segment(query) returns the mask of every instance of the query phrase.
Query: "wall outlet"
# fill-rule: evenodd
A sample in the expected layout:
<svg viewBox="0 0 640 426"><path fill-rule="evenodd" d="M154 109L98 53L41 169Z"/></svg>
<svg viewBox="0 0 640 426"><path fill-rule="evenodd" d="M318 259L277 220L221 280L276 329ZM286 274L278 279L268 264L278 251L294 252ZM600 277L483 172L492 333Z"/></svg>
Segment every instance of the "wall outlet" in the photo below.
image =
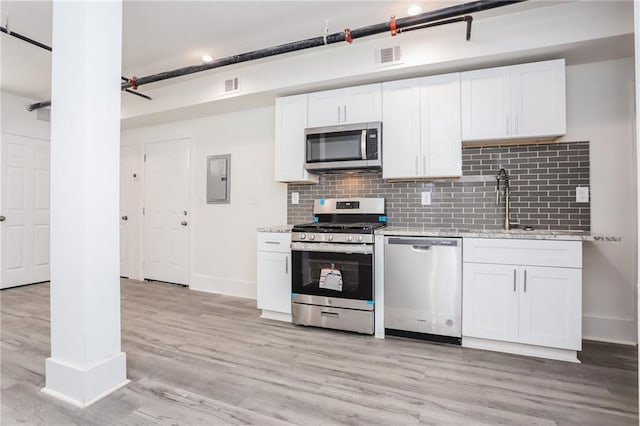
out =
<svg viewBox="0 0 640 426"><path fill-rule="evenodd" d="M576 187L576 202L581 203L588 203L589 201L589 187Z"/></svg>
<svg viewBox="0 0 640 426"><path fill-rule="evenodd" d="M291 197L291 203L295 205L299 204L299 192L292 192Z"/></svg>
<svg viewBox="0 0 640 426"><path fill-rule="evenodd" d="M431 197L432 193L430 191L426 191L421 193L421 204L424 205L431 205Z"/></svg>

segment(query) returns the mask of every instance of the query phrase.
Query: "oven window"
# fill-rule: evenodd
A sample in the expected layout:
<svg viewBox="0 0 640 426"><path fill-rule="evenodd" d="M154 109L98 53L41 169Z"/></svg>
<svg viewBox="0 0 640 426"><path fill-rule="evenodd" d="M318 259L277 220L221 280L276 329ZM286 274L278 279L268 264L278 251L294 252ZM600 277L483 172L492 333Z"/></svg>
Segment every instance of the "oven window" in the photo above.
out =
<svg viewBox="0 0 640 426"><path fill-rule="evenodd" d="M362 254L329 253L298 251L292 251L292 292L301 294L362 300L373 300L373 256Z"/></svg>
<svg viewBox="0 0 640 426"><path fill-rule="evenodd" d="M362 159L361 136L363 131L359 130L336 133L320 134L307 135L307 162L342 161L348 161Z"/></svg>

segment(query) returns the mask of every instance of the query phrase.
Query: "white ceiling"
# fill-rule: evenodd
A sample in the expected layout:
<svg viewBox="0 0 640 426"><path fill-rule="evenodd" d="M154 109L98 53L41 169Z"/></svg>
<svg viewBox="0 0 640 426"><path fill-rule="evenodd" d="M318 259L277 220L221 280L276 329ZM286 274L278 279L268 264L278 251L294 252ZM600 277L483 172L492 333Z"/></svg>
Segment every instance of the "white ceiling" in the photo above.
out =
<svg viewBox="0 0 640 426"><path fill-rule="evenodd" d="M125 0L123 8L123 75L140 77L200 63L202 55L206 53L218 58L284 43L322 35L328 19L330 33L340 32L346 28L356 28L387 21L392 14L403 18L409 5L418 3L427 11L465 2L444 0L400 1L266 1L155 1ZM0 90L40 100L50 99L50 52L4 34L0 34L1 73ZM51 46L51 23L52 1L3 0L0 5L0 14L3 27L8 23L9 29ZM550 2L530 1L502 9L528 8L541 6ZM500 9L483 13L505 13Z"/></svg>

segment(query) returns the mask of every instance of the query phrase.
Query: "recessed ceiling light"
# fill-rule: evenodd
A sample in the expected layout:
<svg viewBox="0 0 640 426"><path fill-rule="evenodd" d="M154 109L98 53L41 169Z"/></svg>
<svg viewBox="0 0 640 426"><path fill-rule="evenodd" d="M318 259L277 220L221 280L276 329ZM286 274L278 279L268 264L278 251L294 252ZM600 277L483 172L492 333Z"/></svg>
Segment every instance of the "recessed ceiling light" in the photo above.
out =
<svg viewBox="0 0 640 426"><path fill-rule="evenodd" d="M201 58L203 62L208 63L213 61L213 57L207 54L206 54L201 57Z"/></svg>
<svg viewBox="0 0 640 426"><path fill-rule="evenodd" d="M419 5L411 5L407 10L408 15L410 16L414 16L420 14L422 11L422 7Z"/></svg>

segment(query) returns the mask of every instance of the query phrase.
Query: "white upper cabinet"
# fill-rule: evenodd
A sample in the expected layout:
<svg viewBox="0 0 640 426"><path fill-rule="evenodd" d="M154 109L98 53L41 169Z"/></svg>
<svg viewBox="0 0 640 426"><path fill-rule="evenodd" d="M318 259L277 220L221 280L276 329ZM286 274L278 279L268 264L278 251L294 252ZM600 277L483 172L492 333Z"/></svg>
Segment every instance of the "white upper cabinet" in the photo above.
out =
<svg viewBox="0 0 640 426"><path fill-rule="evenodd" d="M470 140L504 139L510 135L510 86L509 67L496 68L478 70L461 73L462 111L462 140Z"/></svg>
<svg viewBox="0 0 640 426"><path fill-rule="evenodd" d="M566 134L565 60L557 60L471 71L461 73L462 86L462 139L466 141L475 141L509 139L548 139Z"/></svg>
<svg viewBox="0 0 640 426"><path fill-rule="evenodd" d="M446 177L461 176L460 84L460 73L428 77L383 83L383 179Z"/></svg>
<svg viewBox="0 0 640 426"><path fill-rule="evenodd" d="M419 79L411 79L391 82L383 84L383 136L382 140L383 160L383 178L412 178L417 176L419 171L418 160L421 154L420 107L420 94Z"/></svg>
<svg viewBox="0 0 640 426"><path fill-rule="evenodd" d="M307 172L304 168L305 154L305 142L304 131L307 126L307 94L278 98L276 100L275 147L275 180L281 182L318 183L318 176Z"/></svg>
<svg viewBox="0 0 640 426"><path fill-rule="evenodd" d="M565 60L557 60L519 65L511 67L511 108L513 116L512 121L512 134L517 138L527 138L541 136L558 136L566 133L566 101L565 78Z"/></svg>
<svg viewBox="0 0 640 426"><path fill-rule="evenodd" d="M373 84L312 93L308 95L308 127L319 127L343 124L380 121L382 116L381 93L381 84Z"/></svg>
<svg viewBox="0 0 640 426"><path fill-rule="evenodd" d="M427 177L453 177L462 175L461 128L460 73L455 73L424 78L420 88L421 116L422 176Z"/></svg>

